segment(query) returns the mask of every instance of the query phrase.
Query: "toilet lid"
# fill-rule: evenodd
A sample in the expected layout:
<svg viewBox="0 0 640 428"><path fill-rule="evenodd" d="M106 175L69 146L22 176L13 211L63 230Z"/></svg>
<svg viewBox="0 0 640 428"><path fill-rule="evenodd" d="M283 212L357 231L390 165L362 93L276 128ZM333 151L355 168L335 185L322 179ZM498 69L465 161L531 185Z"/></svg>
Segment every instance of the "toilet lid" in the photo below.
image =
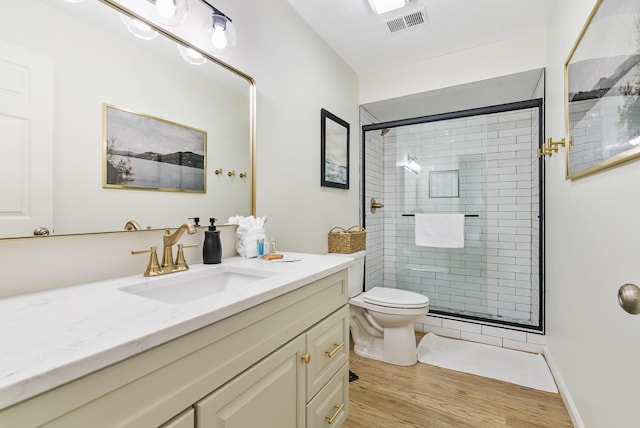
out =
<svg viewBox="0 0 640 428"><path fill-rule="evenodd" d="M426 307L429 302L429 297L413 292L393 288L379 287L375 287L363 294L363 299L365 302L382 306L397 308L419 308Z"/></svg>

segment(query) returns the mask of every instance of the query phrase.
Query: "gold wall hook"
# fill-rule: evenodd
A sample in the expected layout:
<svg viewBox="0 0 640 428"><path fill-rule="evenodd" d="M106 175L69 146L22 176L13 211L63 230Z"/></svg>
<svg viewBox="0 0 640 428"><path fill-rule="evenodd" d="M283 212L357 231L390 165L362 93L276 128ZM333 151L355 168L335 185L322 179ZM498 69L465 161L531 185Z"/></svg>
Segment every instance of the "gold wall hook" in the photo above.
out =
<svg viewBox="0 0 640 428"><path fill-rule="evenodd" d="M221 175L223 172L222 168L218 168L220 169L217 169L213 172L217 175Z"/></svg>
<svg viewBox="0 0 640 428"><path fill-rule="evenodd" d="M552 157L554 150L546 144L543 144L542 147L537 150L537 157L540 158L547 155L550 157Z"/></svg>
<svg viewBox="0 0 640 428"><path fill-rule="evenodd" d="M248 176L247 175L244 171L243 173L240 173L239 176L240 178L244 178Z"/></svg>
<svg viewBox="0 0 640 428"><path fill-rule="evenodd" d="M229 171L227 175L230 177L235 176L235 170L231 170L233 171Z"/></svg>
<svg viewBox="0 0 640 428"><path fill-rule="evenodd" d="M556 153L558 152L558 148L559 146L566 147L566 143L565 138L563 138L559 141L553 142L551 136L548 140L547 147L548 145L549 149L555 151Z"/></svg>
<svg viewBox="0 0 640 428"><path fill-rule="evenodd" d="M559 141L553 141L553 138L549 137L546 144L543 144L542 147L537 150L537 154L538 158L546 156L552 157L553 153L557 153L560 146L566 147L566 141L564 137Z"/></svg>

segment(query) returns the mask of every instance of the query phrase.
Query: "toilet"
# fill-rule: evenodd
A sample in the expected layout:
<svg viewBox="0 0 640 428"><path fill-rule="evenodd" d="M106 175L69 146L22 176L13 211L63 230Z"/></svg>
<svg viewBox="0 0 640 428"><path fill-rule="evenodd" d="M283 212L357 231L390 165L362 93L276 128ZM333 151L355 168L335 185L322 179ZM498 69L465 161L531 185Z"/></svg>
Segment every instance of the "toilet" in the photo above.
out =
<svg viewBox="0 0 640 428"><path fill-rule="evenodd" d="M349 270L349 293L350 315L349 325L352 339L354 344L354 352L358 355L396 365L409 366L417 363L416 343L414 327L414 323L420 320L428 313L429 305L429 298L421 294L393 288L375 287L363 293L362 288L364 276L364 265L366 250L349 254L331 254L351 257L356 260Z"/></svg>

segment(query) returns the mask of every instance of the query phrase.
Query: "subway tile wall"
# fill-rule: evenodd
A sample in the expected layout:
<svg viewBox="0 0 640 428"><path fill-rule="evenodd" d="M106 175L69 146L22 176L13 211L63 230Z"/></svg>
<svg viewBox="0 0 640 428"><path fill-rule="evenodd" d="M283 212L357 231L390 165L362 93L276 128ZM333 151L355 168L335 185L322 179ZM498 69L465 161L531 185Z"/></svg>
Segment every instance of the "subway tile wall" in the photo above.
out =
<svg viewBox="0 0 640 428"><path fill-rule="evenodd" d="M373 196L386 207L375 214L367 213L367 288L383 285L421 292L430 297L432 309L536 326L540 318L539 243L538 211L539 183L537 151L539 134L538 109L521 110L428 123L393 129L383 138L378 131L367 132L365 166L366 202ZM416 247L414 243L414 218L402 215L418 212L459 212L479 216L465 218L465 249ZM403 167L411 156L422 166L417 174ZM436 176L443 192L433 195L434 184L429 179ZM375 119L362 110L363 122L374 123ZM456 180L458 187L455 192L450 188Z"/></svg>
<svg viewBox="0 0 640 428"><path fill-rule="evenodd" d="M383 216L388 207L376 211L376 214L371 214L369 207L372 196L382 203L384 198L383 154L383 148L384 139L380 131L368 131L366 137L366 147L361 147L360 153L363 157L366 149L365 163L361 162L361 177L366 177L365 194L360 197L364 199L361 204L361 212L364 207L364 213L360 212L362 217L363 213L366 218L365 225L367 232L366 246L367 250L365 272L365 286L367 290L377 286L383 287L384 233L384 223ZM362 107L360 113L361 126L381 122ZM361 145L364 139L360 138Z"/></svg>
<svg viewBox="0 0 640 428"><path fill-rule="evenodd" d="M416 331L436 334L440 336L447 337L492 345L529 352L538 353L544 353L545 336L539 333L533 332L521 331L504 328L498 326L486 325L439 317L427 316L422 321L415 324Z"/></svg>

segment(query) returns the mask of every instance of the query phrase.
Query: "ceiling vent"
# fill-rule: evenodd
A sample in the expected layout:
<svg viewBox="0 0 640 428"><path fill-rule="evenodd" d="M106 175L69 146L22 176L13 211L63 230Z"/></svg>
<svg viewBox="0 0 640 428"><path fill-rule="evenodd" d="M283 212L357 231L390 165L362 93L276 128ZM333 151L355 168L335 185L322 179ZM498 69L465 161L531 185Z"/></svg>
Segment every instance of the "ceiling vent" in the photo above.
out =
<svg viewBox="0 0 640 428"><path fill-rule="evenodd" d="M422 25L427 23L427 17L425 8L420 8L422 9L415 10L394 18L385 21L389 33L395 33L409 29L418 26Z"/></svg>

